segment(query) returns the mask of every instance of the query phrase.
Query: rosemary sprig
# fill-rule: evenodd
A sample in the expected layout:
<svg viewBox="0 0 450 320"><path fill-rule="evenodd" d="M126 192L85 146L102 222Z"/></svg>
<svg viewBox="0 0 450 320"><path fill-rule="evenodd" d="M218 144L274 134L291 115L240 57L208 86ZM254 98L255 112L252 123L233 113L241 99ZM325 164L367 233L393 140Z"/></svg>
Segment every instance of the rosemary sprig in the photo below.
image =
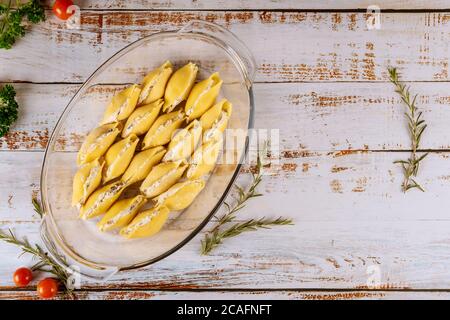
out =
<svg viewBox="0 0 450 320"><path fill-rule="evenodd" d="M32 199L32 204L34 208L34 211L41 217L39 218L43 218L44 214L44 212L36 196L33 196Z"/></svg>
<svg viewBox="0 0 450 320"><path fill-rule="evenodd" d="M35 258L39 260L31 269L51 273L58 279L60 283L63 288L63 292L69 297L74 298L73 290L68 286L68 282L70 278L70 274L47 254L38 244L31 245L27 239L18 239L13 232L9 229L7 233L0 230L0 240L4 241L7 243L15 245L21 248L23 254L31 254Z"/></svg>
<svg viewBox="0 0 450 320"><path fill-rule="evenodd" d="M244 222L234 224L230 227L224 230L220 229L225 225L232 222L236 219L238 211L244 208L248 200L262 196L256 189L262 180L262 176L263 164L261 160L261 152L258 151L257 158L256 168L255 172L252 172L252 182L247 191L243 188L237 185L234 185L238 195L236 202L233 206L226 202L224 204L227 210L218 220L215 226L205 234L204 238L201 242L201 254L205 255L209 253L215 248L222 243L224 239L237 236L244 232L255 231L258 229L268 229L272 226L279 225L291 225L293 220L280 217L276 219L262 218L257 220L251 219ZM263 153L267 153L267 142L263 148Z"/></svg>
<svg viewBox="0 0 450 320"><path fill-rule="evenodd" d="M257 220L251 219L245 222L235 224L227 229L223 231L217 230L212 233L207 233L202 243L202 254L207 254L222 243L224 239L237 236L244 232L253 231L260 229L268 229L276 225L292 225L293 223L292 219L288 219L280 217L276 219L272 219L262 218Z"/></svg>
<svg viewBox="0 0 450 320"><path fill-rule="evenodd" d="M402 165L404 175L404 180L402 184L402 191L406 193L409 189L417 188L423 192L425 191L419 183L415 179L418 173L420 163L428 154L417 155L417 151L419 148L421 138L427 126L422 118L422 112L417 109L416 102L417 95L411 98L409 87L399 81L396 68L387 68L390 76L390 81L394 84L396 88L395 92L399 94L402 100L408 106L408 110L405 114L408 121L408 127L411 140L411 156L406 160L398 160L393 163Z"/></svg>

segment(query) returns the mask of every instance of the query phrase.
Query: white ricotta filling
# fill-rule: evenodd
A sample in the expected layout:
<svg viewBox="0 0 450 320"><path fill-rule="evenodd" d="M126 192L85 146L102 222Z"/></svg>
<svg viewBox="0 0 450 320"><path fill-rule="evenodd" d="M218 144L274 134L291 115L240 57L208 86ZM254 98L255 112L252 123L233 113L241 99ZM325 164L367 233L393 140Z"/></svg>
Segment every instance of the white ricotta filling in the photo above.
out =
<svg viewBox="0 0 450 320"><path fill-rule="evenodd" d="M175 122L180 120L184 117L183 113L179 113L176 117L169 119L162 124L155 130L154 134L150 137L149 142L150 143L154 140L156 136L163 132L165 130Z"/></svg>
<svg viewBox="0 0 450 320"><path fill-rule="evenodd" d="M150 195L155 192L157 188L158 188L165 182L175 174L177 173L178 167L169 171L154 182L149 186L143 189L142 192L147 195Z"/></svg>
<svg viewBox="0 0 450 320"><path fill-rule="evenodd" d="M147 83L140 95L138 104L140 104L146 100L150 94L151 90L153 90L153 89L160 79L163 73L163 70L162 70L148 83Z"/></svg>
<svg viewBox="0 0 450 320"><path fill-rule="evenodd" d="M146 217L142 219L137 223L128 226L125 233L128 234L129 234L146 225L150 223L153 219L153 218L157 216L160 212L159 210L155 210L152 214L147 215Z"/></svg>
<svg viewBox="0 0 450 320"><path fill-rule="evenodd" d="M207 142L218 135L219 134L221 134L221 130L218 129L224 127L229 118L227 113L223 111L222 111L218 119L214 122L213 126L204 133L204 142Z"/></svg>
<svg viewBox="0 0 450 320"><path fill-rule="evenodd" d="M106 191L98 196L97 200L95 201L93 206L86 211L84 215L85 217L89 217L102 203L114 197L121 190L122 186L122 184L116 184L118 185L114 185L111 189Z"/></svg>
<svg viewBox="0 0 450 320"><path fill-rule="evenodd" d="M116 129L112 128L114 129L109 129L104 133L98 136L91 145L87 148L86 153L88 153L88 154L94 151L103 143L101 142L115 132Z"/></svg>
<svg viewBox="0 0 450 320"><path fill-rule="evenodd" d="M206 88L199 94L197 98L192 105L186 112L186 115L189 116L194 112L194 110L197 106L200 101L211 89L214 84L214 82L211 78Z"/></svg>
<svg viewBox="0 0 450 320"><path fill-rule="evenodd" d="M152 112L150 110L149 112L145 112L145 113L141 115L136 117L129 125L124 131L125 135L126 135L130 134L135 127L145 120L146 120L146 118L150 116Z"/></svg>
<svg viewBox="0 0 450 320"><path fill-rule="evenodd" d="M99 172L100 168L100 166L95 166L95 167L91 169L87 178L84 183L83 188L83 195L82 202L84 202L88 196L89 188L90 188L93 181L97 176Z"/></svg>
<svg viewBox="0 0 450 320"><path fill-rule="evenodd" d="M133 202L130 206L121 211L105 223L105 224L104 228L112 226L116 224L123 218L124 218L129 215L134 213L135 209L141 204L142 200L141 200L137 199L139 200L133 201Z"/></svg>
<svg viewBox="0 0 450 320"><path fill-rule="evenodd" d="M194 181L186 181L174 187L173 187L164 193L159 196L158 195L157 202L159 204L163 204L166 200L168 198L174 195L180 191L183 188L191 184L198 184L198 182Z"/></svg>

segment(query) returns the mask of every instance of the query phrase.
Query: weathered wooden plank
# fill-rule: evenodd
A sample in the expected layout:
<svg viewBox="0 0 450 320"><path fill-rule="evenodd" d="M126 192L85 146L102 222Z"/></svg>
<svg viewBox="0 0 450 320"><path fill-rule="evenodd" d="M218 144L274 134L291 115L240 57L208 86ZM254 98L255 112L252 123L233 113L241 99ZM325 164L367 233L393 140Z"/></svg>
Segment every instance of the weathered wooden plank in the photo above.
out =
<svg viewBox="0 0 450 320"><path fill-rule="evenodd" d="M228 9L232 10L241 9L316 9L324 10L329 9L365 9L369 6L375 3L370 0L352 0L342 1L324 0L312 2L305 0L256 0L252 1L230 0L221 0L217 1L199 0L192 1L180 0L154 0L150 1L136 0L87 0L80 3L81 8L86 9L116 9L125 10L134 9L138 10L161 9L180 10L184 9L199 10L223 10ZM388 0L379 4L382 9L398 9L402 10L421 9L446 9L450 8L448 2L444 0L434 0L430 1L420 0L409 1L403 0ZM52 1L47 1L49 5Z"/></svg>
<svg viewBox="0 0 450 320"><path fill-rule="evenodd" d="M330 81L383 81L387 79L386 67L391 64L398 66L404 79L418 81L449 80L447 54L450 45L444 40L450 29L449 13L382 13L380 30L367 30L366 13L238 11L229 12L219 11L184 12L176 11L82 11L80 29L66 29L65 24L52 17L37 26L10 51L0 51L0 81L24 80L38 82L81 82L92 73L98 65L120 49L135 40L158 31L178 29L193 19L202 19L220 24L237 34L253 51L258 65L257 82Z"/></svg>
<svg viewBox="0 0 450 320"><path fill-rule="evenodd" d="M298 291L294 290L290 291L186 291L182 292L172 291L146 291L141 291L84 291L76 292L76 298L86 300L431 300L446 300L450 299L450 292L420 291L369 291ZM0 299L5 300L36 300L38 298L35 292L25 291L4 291L0 293Z"/></svg>
<svg viewBox="0 0 450 320"><path fill-rule="evenodd" d="M256 84L254 88L256 113L255 126L261 129L279 129L280 147L286 154L290 151L348 150L352 149L371 150L410 150L408 133L404 116L405 107L390 83L343 83L321 84L307 83L301 84L285 83L283 84ZM78 89L79 85L57 85L15 84L20 105L19 119L6 137L0 139L0 149L21 151L44 150L53 129L68 102ZM450 84L445 82L435 83L418 82L411 84L412 90L419 94L417 102L424 112L424 116L429 126L423 137L422 148L446 150L450 148L450 133L448 129L448 119L450 119ZM87 129L74 123L71 130L59 139L60 144L68 149L76 149ZM104 100L104 94L112 94L113 86L98 87L91 93L93 101Z"/></svg>
<svg viewBox="0 0 450 320"><path fill-rule="evenodd" d="M210 256L203 257L198 254L201 234L175 254L153 266L146 269L116 274L112 281L103 284L84 282L84 288L150 288L155 289L218 288L367 288L367 283L374 270L380 274L378 289L396 288L429 289L433 288L450 289L450 271L448 201L450 182L444 169L448 160L447 154L431 154L422 167L419 180L428 192L423 193L413 191L405 196L400 190L402 171L392 164L393 159L407 155L403 153L360 152L356 153L300 153L293 158L284 159L271 175L267 176L259 189L267 194L250 203L242 213L242 217L285 216L294 218L296 225L265 231L252 233L227 241ZM36 191L39 176L41 153L16 153L0 152L0 176L4 177L0 189L0 213L2 228L13 227L19 235L26 235L33 241L38 239L38 218L34 216L29 198ZM12 286L11 271L28 260L0 259L0 282L5 290ZM16 248L0 243L0 256L13 257L19 253ZM244 184L249 176L243 174L239 180Z"/></svg>
<svg viewBox="0 0 450 320"><path fill-rule="evenodd" d="M390 222L364 221L327 222L303 221L298 217L296 227L252 233L227 241L210 256L199 256L199 244L200 236L195 237L190 243L174 254L152 266L139 270L119 273L107 282L82 282L82 288L86 290L91 289L171 289L175 290L198 289L237 289L241 288L264 289L274 288L311 289L371 289L373 277L380 280L372 287L379 290L394 289L449 289L450 285L449 278L448 229L450 225L448 221L431 221L399 222L394 220ZM0 247L0 251L3 257L10 257L0 261L0 276L2 289L9 290L14 286L11 275L17 267L33 264L28 257L14 258L20 253L17 249L2 243ZM23 223L15 225L16 234L25 235L32 241L38 240L37 226Z"/></svg>
<svg viewBox="0 0 450 320"><path fill-rule="evenodd" d="M445 153L432 153L424 161L417 179L428 192L412 192L406 195L400 192L400 187L403 177L400 167L393 164L393 160L405 158L408 154L399 152L391 153L367 152L304 152L292 153L268 170L260 189L269 195L247 205L246 212L251 215L282 214L295 217L299 216L304 221L341 221L345 220L376 221L403 220L401 221L449 220L445 204L450 201L447 196L450 191L450 179L446 170L449 156ZM0 188L0 219L7 224L14 222L31 221L32 208L30 200L32 195L38 192L43 153L37 152L22 152L18 153L0 152L0 174L2 181ZM249 175L242 174L238 181L245 186ZM279 213L279 203L284 203L283 211Z"/></svg>

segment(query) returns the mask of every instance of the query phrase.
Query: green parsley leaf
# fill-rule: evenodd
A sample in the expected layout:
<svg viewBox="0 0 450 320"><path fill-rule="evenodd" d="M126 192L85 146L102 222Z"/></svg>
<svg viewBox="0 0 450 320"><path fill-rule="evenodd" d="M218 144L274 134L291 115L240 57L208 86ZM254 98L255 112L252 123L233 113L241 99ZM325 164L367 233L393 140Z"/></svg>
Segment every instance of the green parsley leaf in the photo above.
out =
<svg viewBox="0 0 450 320"><path fill-rule="evenodd" d="M12 1L10 0L8 5L0 4L0 48L7 49L11 49L16 40L24 36L26 32L25 26L22 22L25 16L30 23L38 23L45 20L45 11L39 0L31 0L24 4L20 4L15 8L12 7Z"/></svg>
<svg viewBox="0 0 450 320"><path fill-rule="evenodd" d="M8 132L11 125L17 120L18 114L18 104L15 99L16 93L12 85L5 85L0 91L0 137L4 136Z"/></svg>

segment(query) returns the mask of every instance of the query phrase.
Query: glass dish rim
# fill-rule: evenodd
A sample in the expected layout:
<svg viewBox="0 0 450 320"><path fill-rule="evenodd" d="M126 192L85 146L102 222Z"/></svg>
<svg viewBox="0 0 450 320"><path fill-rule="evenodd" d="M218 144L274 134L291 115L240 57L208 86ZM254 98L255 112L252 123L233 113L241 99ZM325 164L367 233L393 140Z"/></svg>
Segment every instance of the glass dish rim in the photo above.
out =
<svg viewBox="0 0 450 320"><path fill-rule="evenodd" d="M49 156L50 148L54 146L56 140L56 135L67 116L71 111L73 101L77 99L80 93L86 89L89 82L112 63L142 43L151 39L165 36L182 35L179 31L167 31L157 32L139 39L125 46L103 62L83 83L67 104L56 123L48 141L44 154L40 175L40 196L45 215L42 220L41 227L45 228L47 232L55 232L50 230L46 220L48 217L55 226L54 218L50 212L47 194L43 187L47 184L46 179L46 175L48 168L47 156ZM56 240L62 243L63 252L69 255L79 263L94 269L103 270L111 268L116 268L117 272L142 268L153 264L173 254L184 246L202 230L222 206L226 198L234 185L239 174L244 160L248 153L249 143L249 135L247 135L244 148L239 162L226 188L214 207L198 226L187 236L179 243L169 250L153 258L140 263L134 264L127 266L115 266L103 265L92 262L85 259L68 247L57 230L51 240L42 239L47 247L47 241L53 242ZM255 109L253 91L252 79L249 81L248 77L242 68L246 65L240 61L236 61L236 58L241 59L240 55L229 45L225 42L212 35L196 31L197 32L186 32L186 34L194 34L203 36L207 38L223 49L241 73L245 81L249 96L249 118L247 128L249 132L254 126L254 117ZM213 25L228 32L229 31L218 25L208 22L207 24ZM80 262L78 258L85 260L90 264ZM69 249L70 253L65 250Z"/></svg>

